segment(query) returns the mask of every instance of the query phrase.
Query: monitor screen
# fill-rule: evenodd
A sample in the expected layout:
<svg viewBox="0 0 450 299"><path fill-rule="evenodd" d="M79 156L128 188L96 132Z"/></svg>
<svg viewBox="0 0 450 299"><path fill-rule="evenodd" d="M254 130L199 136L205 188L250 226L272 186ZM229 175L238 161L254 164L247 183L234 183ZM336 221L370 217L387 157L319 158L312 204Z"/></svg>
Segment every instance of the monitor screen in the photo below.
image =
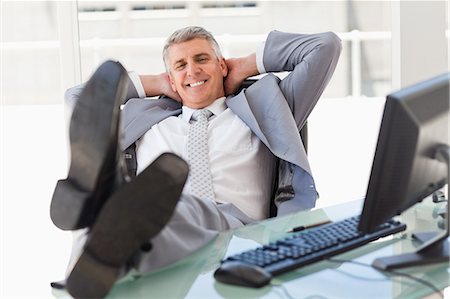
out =
<svg viewBox="0 0 450 299"><path fill-rule="evenodd" d="M370 177L360 222L359 229L364 232L369 232L379 225L409 208L446 184L447 180L447 165L434 158L437 145L449 145L449 92L450 72L403 89L387 96Z"/></svg>

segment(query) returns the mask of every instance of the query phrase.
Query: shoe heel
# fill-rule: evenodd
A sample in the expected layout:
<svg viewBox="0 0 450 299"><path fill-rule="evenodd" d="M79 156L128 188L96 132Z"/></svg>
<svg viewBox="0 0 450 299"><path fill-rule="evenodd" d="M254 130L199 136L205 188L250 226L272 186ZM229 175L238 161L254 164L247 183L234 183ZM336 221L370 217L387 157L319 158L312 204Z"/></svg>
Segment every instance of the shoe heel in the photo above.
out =
<svg viewBox="0 0 450 299"><path fill-rule="evenodd" d="M50 208L50 218L57 227L63 230L75 230L83 227L82 223L84 219L80 219L82 214L83 206L89 193L83 191L78 188L71 182L67 180L59 180L55 188Z"/></svg>
<svg viewBox="0 0 450 299"><path fill-rule="evenodd" d="M80 257L70 275L67 279L66 288L69 293L75 298L104 298L107 294L119 276L119 268L117 267L106 265L100 262L91 255L86 250Z"/></svg>
<svg viewBox="0 0 450 299"><path fill-rule="evenodd" d="M102 208L89 232L89 236L81 256L67 279L67 288L70 294L77 298L99 298L106 295L117 279L120 270L135 252L142 248L142 244L147 243L161 231L169 221L173 214L183 189L188 173L188 164L176 155L167 153L162 155L137 176L128 183L123 185L110 196ZM150 250L150 245L143 248Z"/></svg>

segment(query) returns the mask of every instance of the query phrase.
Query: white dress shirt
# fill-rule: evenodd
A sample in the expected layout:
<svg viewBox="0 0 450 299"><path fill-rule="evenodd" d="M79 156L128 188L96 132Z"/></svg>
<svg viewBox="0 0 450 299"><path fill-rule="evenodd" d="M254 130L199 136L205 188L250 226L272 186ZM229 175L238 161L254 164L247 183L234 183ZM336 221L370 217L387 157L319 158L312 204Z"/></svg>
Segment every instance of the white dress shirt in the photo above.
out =
<svg viewBox="0 0 450 299"><path fill-rule="evenodd" d="M275 159L267 148L239 117L228 108L223 97L215 101L209 106L204 109L210 110L214 115L209 119L208 132L209 160L216 203L232 203L253 219L260 220L268 216ZM190 118L195 110L187 107L183 106L181 115L177 117L170 117L153 126L137 143L137 174L142 171L161 154L165 152L171 152L188 161L187 144ZM189 193L190 185L188 178L184 191Z"/></svg>

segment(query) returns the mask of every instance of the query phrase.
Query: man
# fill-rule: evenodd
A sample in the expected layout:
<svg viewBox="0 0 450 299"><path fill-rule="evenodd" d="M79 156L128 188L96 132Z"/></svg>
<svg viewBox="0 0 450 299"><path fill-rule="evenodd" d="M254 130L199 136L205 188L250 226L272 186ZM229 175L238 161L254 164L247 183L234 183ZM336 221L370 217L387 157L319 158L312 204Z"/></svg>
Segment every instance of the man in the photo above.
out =
<svg viewBox="0 0 450 299"><path fill-rule="evenodd" d="M151 75L126 74L119 64L108 62L101 66L85 85L71 89L66 94L69 102L76 103L70 127L72 158L68 178L58 182L52 202L51 218L59 228L72 230L84 228L74 250L67 280L67 288L74 297L101 297L107 294L115 280L132 268L142 272L148 272L181 259L212 240L219 232L269 217L269 202L274 201L279 215L313 208L317 195L299 132L327 84L335 68L341 48L340 40L332 33L303 35L273 31L257 52L245 57L224 60L217 43L209 32L199 27L187 27L177 31L169 37L163 51L167 73ZM237 95L231 95L246 78L263 72L290 71L282 81L270 73ZM119 139L119 107L123 98L128 99L122 109L123 137ZM125 152L126 176L118 153L121 149ZM159 99L142 99L147 96L164 96ZM187 179L187 166L183 160L188 161L190 171Z"/></svg>

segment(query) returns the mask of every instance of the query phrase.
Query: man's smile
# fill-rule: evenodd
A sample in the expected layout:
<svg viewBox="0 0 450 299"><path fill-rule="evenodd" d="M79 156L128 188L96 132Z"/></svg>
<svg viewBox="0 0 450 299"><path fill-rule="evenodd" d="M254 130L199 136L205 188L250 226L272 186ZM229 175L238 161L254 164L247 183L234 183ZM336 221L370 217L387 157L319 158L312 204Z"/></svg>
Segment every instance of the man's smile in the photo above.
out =
<svg viewBox="0 0 450 299"><path fill-rule="evenodd" d="M204 80L202 81L198 81L193 83L187 84L187 86L192 87L197 87L202 85L208 80Z"/></svg>

